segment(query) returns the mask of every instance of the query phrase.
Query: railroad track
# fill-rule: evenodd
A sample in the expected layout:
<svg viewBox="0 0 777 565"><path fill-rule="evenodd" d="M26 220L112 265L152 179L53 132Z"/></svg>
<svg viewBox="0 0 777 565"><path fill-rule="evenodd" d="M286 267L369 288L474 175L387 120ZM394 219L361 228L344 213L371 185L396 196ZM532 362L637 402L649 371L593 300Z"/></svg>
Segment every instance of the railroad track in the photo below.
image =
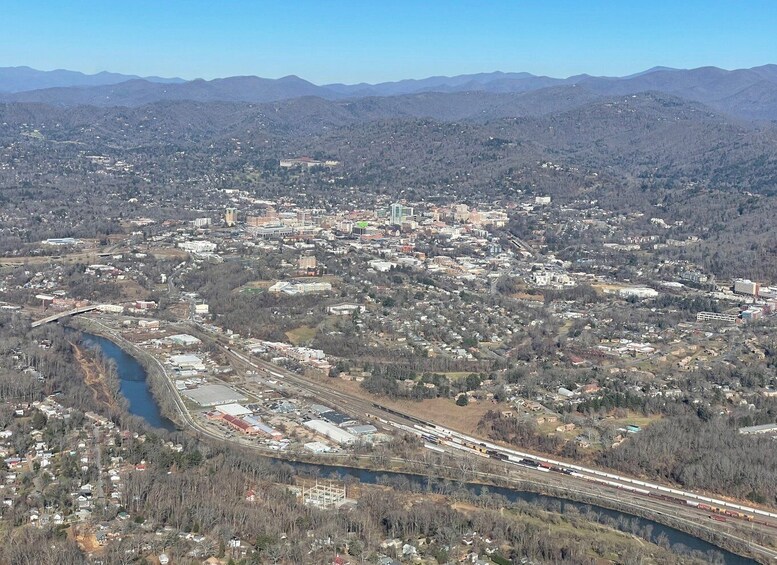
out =
<svg viewBox="0 0 777 565"><path fill-rule="evenodd" d="M469 455L493 459L497 465L503 465L509 476L511 470L518 468L524 472L548 473L556 469L559 483L584 484L609 492L608 496L597 495L602 498L629 504L644 511L655 512L655 507L662 508L666 515L691 525L698 526L700 517L709 522L707 527L748 545L771 561L777 560L777 552L734 534L731 521L737 521L773 535L777 529L777 514L767 511L661 485L516 450L476 438L376 403L337 391L244 352L238 351L230 344L225 344L223 339L197 328L196 334L217 345L233 363L261 373L267 380L271 377L288 386L293 386L324 404L328 404L354 416L372 418L383 424L426 439L431 436L437 437L437 445L444 445L446 453L453 456ZM187 424L203 435L221 441L236 441L204 427L190 415L168 378L173 395ZM269 451L254 444L238 441L240 445L265 453ZM160 362L155 359L163 374L167 374ZM726 511L735 512L740 515L725 515Z"/></svg>

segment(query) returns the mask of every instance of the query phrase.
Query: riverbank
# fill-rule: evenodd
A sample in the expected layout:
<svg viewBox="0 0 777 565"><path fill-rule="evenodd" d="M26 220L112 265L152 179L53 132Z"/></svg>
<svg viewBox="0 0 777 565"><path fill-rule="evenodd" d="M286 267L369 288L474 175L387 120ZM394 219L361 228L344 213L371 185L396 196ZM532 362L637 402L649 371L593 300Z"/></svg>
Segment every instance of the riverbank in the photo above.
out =
<svg viewBox="0 0 777 565"><path fill-rule="evenodd" d="M590 507L595 511L613 512L629 517L635 517L709 544L717 549L731 554L726 563L772 563L769 557L753 551L752 545L746 540L740 540L707 527L704 523L644 509L603 493L594 494L522 478L509 478L493 473L474 471L470 480L462 480L461 469L441 464L430 465L428 461L403 459L392 459L382 464L378 463L369 455L332 455L324 456L300 453L289 453L275 452L264 457L289 464L296 468L310 467L334 472L343 476L353 476L361 480L370 475L407 478L424 485L434 481L446 481L477 489L490 488L496 495L507 491L519 495L531 495L570 504Z"/></svg>
<svg viewBox="0 0 777 565"><path fill-rule="evenodd" d="M583 490L584 486L577 490L519 477L504 476L504 470L501 474L472 469L466 482L469 486L478 488L487 487L534 494L591 506L629 516L633 516L668 527L708 543L732 553L732 559L739 555L748 555L763 563L770 562L768 557L761 555L749 545L747 540L715 530L696 519L682 517L657 510L651 510L625 502L614 495ZM464 484L462 469L439 462L433 465L427 457L423 460L376 457L372 455L337 454L325 456L309 454L302 452L286 453L262 449L257 446L231 442L231 447L240 448L263 457L296 465L308 465L320 468L336 469L342 472L366 472L376 474L410 477L423 481L440 480ZM177 394L159 362L149 354L100 323L83 318L74 326L107 340L129 353L146 371L146 382L153 398L159 404L162 414L186 425L191 419L175 401ZM730 563L752 563L746 559L742 561L731 560ZM195 426L193 432L207 436ZM488 461L477 462L485 465Z"/></svg>
<svg viewBox="0 0 777 565"><path fill-rule="evenodd" d="M156 361L147 353L138 347L104 326L87 319L82 318L73 321L70 325L92 341L117 364L120 382L120 391L129 404L127 410L130 414L140 417L154 428L174 431L184 427L180 413L168 407L172 392L167 389L169 381ZM135 362L138 367L127 367ZM100 342L105 339L107 343Z"/></svg>
<svg viewBox="0 0 777 565"><path fill-rule="evenodd" d="M123 407L119 403L120 396L118 379L109 366L89 354L81 344L70 341L75 359L84 374L85 383L91 391L96 404L111 412L120 411Z"/></svg>

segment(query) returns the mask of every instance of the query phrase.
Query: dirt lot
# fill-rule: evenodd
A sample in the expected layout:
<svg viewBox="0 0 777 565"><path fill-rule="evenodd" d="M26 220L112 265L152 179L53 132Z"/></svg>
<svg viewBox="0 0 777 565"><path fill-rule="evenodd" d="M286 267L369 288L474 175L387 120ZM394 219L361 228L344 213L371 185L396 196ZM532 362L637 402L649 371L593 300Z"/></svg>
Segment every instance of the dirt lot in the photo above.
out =
<svg viewBox="0 0 777 565"><path fill-rule="evenodd" d="M72 527L68 529L68 537L74 540L83 551L92 554L101 552L103 548L98 543L94 534L90 532Z"/></svg>
<svg viewBox="0 0 777 565"><path fill-rule="evenodd" d="M398 400L394 401L384 397L376 397L363 390L358 382L339 379L328 379L328 385L348 393L389 407L419 418L448 426L465 433L475 433L479 422L488 410L497 409L497 405L488 401L478 402L471 402L468 406L462 407L456 405L454 400L441 398L420 401L406 400Z"/></svg>

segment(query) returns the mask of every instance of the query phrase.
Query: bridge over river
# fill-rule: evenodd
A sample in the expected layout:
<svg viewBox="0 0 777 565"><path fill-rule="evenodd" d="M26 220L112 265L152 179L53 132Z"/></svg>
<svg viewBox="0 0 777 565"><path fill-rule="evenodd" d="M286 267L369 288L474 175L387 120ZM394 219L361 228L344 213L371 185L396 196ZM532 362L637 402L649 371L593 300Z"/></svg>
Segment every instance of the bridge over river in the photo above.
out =
<svg viewBox="0 0 777 565"><path fill-rule="evenodd" d="M34 328L49 323L54 322L60 319L103 308L106 305L89 305L67 311L57 313L33 322L31 325Z"/></svg>

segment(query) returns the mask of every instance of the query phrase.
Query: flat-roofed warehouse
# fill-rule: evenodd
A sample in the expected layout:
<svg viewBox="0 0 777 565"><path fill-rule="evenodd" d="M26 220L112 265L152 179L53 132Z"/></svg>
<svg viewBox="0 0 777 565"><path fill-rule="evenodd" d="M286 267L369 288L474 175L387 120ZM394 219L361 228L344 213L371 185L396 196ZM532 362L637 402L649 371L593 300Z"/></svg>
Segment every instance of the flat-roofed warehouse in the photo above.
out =
<svg viewBox="0 0 777 565"><path fill-rule="evenodd" d="M777 424L762 424L764 425L759 425L747 427L743 427L739 428L739 434L777 434Z"/></svg>
<svg viewBox="0 0 777 565"><path fill-rule="evenodd" d="M304 423L304 425L317 433L329 438L339 444L350 444L355 442L357 438L352 434L330 423L323 420L310 420Z"/></svg>
<svg viewBox="0 0 777 565"><path fill-rule="evenodd" d="M245 396L235 390L223 385L214 384L202 386L194 389L181 391L183 395L202 406L214 406L224 404L238 403L247 400Z"/></svg>

